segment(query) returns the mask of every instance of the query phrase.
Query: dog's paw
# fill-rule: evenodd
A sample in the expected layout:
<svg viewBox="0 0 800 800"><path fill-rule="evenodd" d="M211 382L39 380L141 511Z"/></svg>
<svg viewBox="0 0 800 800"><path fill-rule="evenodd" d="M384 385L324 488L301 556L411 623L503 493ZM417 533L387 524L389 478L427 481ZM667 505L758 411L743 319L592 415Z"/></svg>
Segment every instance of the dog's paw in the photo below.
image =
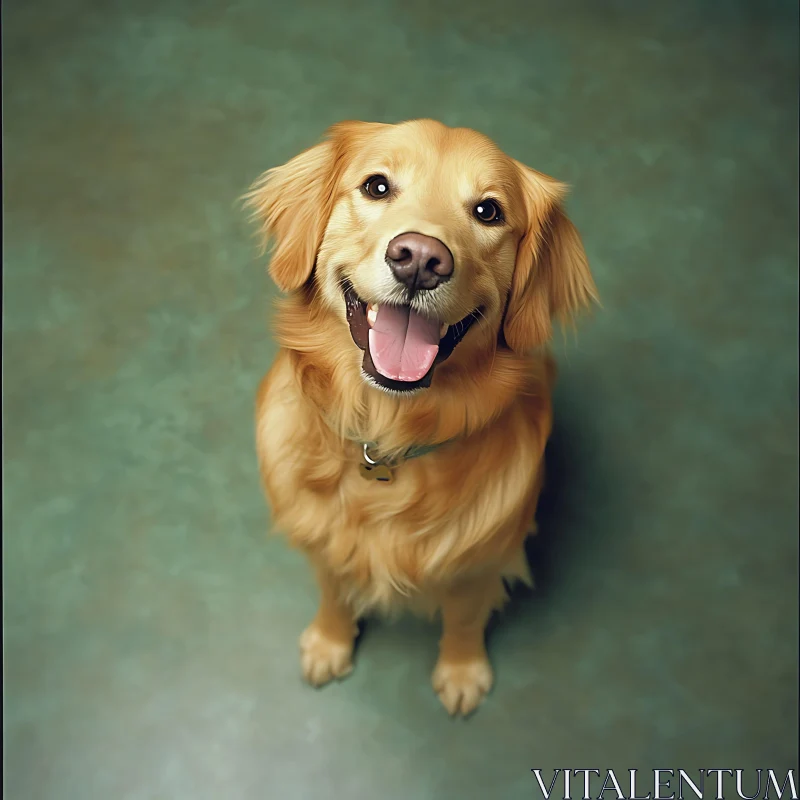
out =
<svg viewBox="0 0 800 800"><path fill-rule="evenodd" d="M443 705L451 715L460 714L466 716L476 709L490 690L493 683L493 672L487 658L474 661L459 663L438 662L432 676L433 687Z"/></svg>
<svg viewBox="0 0 800 800"><path fill-rule="evenodd" d="M352 663L353 643L343 643L332 640L325 636L313 623L302 634L299 642L301 654L301 666L304 679L313 686L319 687L335 679L341 679L352 671Z"/></svg>

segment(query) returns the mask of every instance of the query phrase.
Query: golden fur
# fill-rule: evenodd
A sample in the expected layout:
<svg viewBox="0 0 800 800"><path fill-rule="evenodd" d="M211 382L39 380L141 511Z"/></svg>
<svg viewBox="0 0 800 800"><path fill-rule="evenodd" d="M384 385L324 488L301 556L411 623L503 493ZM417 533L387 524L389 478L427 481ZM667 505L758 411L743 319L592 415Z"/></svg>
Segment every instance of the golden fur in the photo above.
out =
<svg viewBox="0 0 800 800"><path fill-rule="evenodd" d="M543 454L552 424L550 392L556 368L544 351L554 317L567 318L597 296L579 236L561 209L565 186L512 160L481 134L420 119L397 126L346 122L331 128L325 141L264 175L247 198L268 237L275 242L269 273L287 295L279 304L276 331L281 350L257 397L257 445L260 468L276 527L308 555L316 571L322 596L319 613L301 638L303 675L315 686L349 673L357 619L367 611L391 612L404 608L441 613L444 631L432 683L450 713L473 711L493 680L483 643L485 623L505 597L503 578L528 579L523 544L530 531L543 478ZM352 340L345 317L342 280L349 280L362 298L383 302L392 299L393 286L382 257L388 240L406 230L440 238L452 251L456 267L453 278L430 301L431 311L451 326L480 306L482 314L449 359L436 368L431 387L409 396L389 394L366 383L360 372L362 354ZM359 474L360 442L377 442L381 454L398 455L411 446L447 442L433 453L401 463L390 486L364 480ZM488 194L501 201L506 224L483 227L468 213L470 205ZM389 204L365 199L359 189L368 175L385 174L400 190Z"/></svg>

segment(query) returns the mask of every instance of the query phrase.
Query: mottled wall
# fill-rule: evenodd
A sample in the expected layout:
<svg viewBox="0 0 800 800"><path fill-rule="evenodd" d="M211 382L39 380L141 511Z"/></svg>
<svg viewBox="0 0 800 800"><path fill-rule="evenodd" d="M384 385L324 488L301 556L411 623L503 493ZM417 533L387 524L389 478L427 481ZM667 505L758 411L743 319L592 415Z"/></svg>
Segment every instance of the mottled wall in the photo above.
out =
<svg viewBox="0 0 800 800"><path fill-rule="evenodd" d="M798 14L795 2L368 2L22 2L3 4L4 266L4 531L5 785L12 800L151 798L518 798L537 796L530 768L797 767L797 572ZM275 352L268 333L270 287L236 199L257 174L314 142L327 125L345 117L394 121L421 115L481 129L514 156L573 185L569 211L582 232L605 306L557 351L562 367L542 540L534 550L543 590L519 601L489 640L498 680L489 702L466 724L452 725L429 687L437 631L417 620L368 628L352 679L316 694L300 684L294 640L314 609L315 591L303 561L266 533L268 522L255 471L251 419L254 388Z"/></svg>

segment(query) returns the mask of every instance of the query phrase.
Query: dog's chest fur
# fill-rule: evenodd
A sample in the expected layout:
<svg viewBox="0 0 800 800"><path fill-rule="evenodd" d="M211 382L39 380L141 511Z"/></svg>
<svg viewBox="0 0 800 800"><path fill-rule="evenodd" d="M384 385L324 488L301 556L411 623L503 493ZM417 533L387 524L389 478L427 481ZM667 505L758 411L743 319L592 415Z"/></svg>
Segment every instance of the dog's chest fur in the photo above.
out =
<svg viewBox="0 0 800 800"><path fill-rule="evenodd" d="M549 429L549 400L538 414L523 407L513 408L488 429L397 467L393 484L366 481L359 473L361 457L358 444L337 439L299 393L288 358L279 358L258 393L257 440L261 472L272 509L273 524L301 548L335 574L357 608L390 611L404 605L435 607L434 596L451 582L477 569L496 572L498 577L527 578L522 546L531 525L541 482L541 454Z"/></svg>

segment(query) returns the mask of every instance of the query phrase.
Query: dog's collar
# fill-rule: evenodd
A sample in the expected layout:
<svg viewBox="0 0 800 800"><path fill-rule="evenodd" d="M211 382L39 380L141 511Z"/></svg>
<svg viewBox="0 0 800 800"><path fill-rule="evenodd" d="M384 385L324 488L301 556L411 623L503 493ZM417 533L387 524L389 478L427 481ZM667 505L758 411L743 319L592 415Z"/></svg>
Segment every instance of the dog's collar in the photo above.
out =
<svg viewBox="0 0 800 800"><path fill-rule="evenodd" d="M447 442L439 444L411 446L401 453L392 457L373 455L370 451L376 449L377 444L368 442L359 442L362 452L362 460L359 466L359 472L362 478L371 481L376 481L382 483L393 483L395 470L402 463L410 459L421 457L436 450Z"/></svg>
<svg viewBox="0 0 800 800"><path fill-rule="evenodd" d="M375 454L378 445L374 442L356 442L362 447L362 456L365 463L371 466L384 465L391 467L395 467L403 462L424 456L437 450L452 440L430 445L421 445L411 446L397 456L392 458L379 456Z"/></svg>
<svg viewBox="0 0 800 800"><path fill-rule="evenodd" d="M378 442L365 442L355 437L345 436L347 440L358 446L361 452L361 462L358 469L365 479L391 483L394 479L394 471L402 462L426 456L455 440L449 439L439 443L422 445L413 445L398 454L390 456L380 454ZM325 422L332 431L334 429L323 415Z"/></svg>

